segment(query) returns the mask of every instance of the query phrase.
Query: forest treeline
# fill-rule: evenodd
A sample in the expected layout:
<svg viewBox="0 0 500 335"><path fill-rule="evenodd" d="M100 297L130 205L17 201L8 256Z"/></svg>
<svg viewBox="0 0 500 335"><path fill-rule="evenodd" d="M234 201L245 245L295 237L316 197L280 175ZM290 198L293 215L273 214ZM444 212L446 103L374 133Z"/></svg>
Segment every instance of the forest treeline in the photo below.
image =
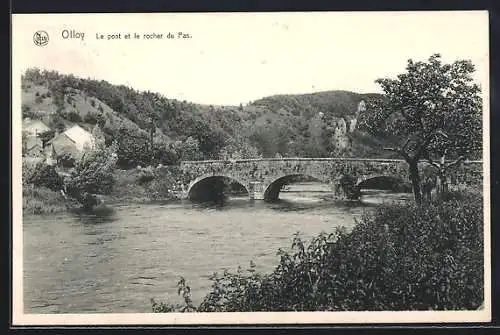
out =
<svg viewBox="0 0 500 335"><path fill-rule="evenodd" d="M388 153L382 151L380 141L359 131L348 133L348 148L341 152L335 150L334 128L337 120L354 118L359 102L377 96L372 94L360 94L344 91L335 91L298 95L277 95L235 106L221 106L203 105L169 98L161 94L148 91L139 91L123 85L114 85L104 80L86 79L31 67L22 76L23 102L23 116L43 120L52 128L62 130L70 123L77 123L89 129L99 125L107 145L117 140L119 164L123 168L156 164L176 164L181 160L273 157L277 155L285 157L326 157L339 156L372 157L386 157Z"/></svg>

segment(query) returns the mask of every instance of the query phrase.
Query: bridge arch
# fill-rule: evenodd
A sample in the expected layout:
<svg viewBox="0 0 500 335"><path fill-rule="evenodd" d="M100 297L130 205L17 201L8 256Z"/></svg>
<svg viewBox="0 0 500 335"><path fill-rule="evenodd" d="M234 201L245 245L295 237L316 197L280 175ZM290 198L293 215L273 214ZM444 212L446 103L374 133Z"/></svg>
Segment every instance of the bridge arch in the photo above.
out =
<svg viewBox="0 0 500 335"><path fill-rule="evenodd" d="M411 192L411 187L405 179L404 177L398 175L390 174L373 174L375 175L361 176L359 177L357 182L354 187L359 190L364 189L380 189L396 191L406 191ZM410 187L410 189L406 188Z"/></svg>
<svg viewBox="0 0 500 335"><path fill-rule="evenodd" d="M200 200L204 201L211 200L219 200L225 195L223 194L225 185L224 181L227 180L240 185L249 194L248 186L246 182L243 181L238 178L228 174L205 174L196 178L190 182L185 193L185 198L192 200Z"/></svg>
<svg viewBox="0 0 500 335"><path fill-rule="evenodd" d="M274 201L279 198L279 194L283 186L293 183L296 179L301 178L308 178L321 183L330 184L330 182L324 178L326 176L320 176L309 173L303 173L297 172L283 175L273 179L264 186L263 199L266 201Z"/></svg>

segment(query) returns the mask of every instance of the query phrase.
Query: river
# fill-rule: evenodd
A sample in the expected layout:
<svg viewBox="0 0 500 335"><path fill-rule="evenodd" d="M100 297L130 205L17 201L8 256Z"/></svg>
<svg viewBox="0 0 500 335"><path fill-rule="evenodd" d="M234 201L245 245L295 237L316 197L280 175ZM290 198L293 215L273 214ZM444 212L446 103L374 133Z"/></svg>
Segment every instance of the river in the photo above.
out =
<svg viewBox="0 0 500 335"><path fill-rule="evenodd" d="M239 265L245 269L252 260L258 271L271 272L278 263L277 252L279 248L288 249L291 245L293 234L297 232L307 241L321 232L331 232L338 226L353 227L355 219L384 201L407 199L410 195L371 190L364 192L360 203L335 202L327 198L328 190L322 184L304 183L291 185L288 191L280 193L280 202L271 204L260 201L251 202L243 197L232 197L222 206L189 203L115 205L113 212L106 215L79 215L68 213L46 216L25 216L23 222L24 272L23 295L25 313L96 313L151 312L150 298L175 303L183 302L177 295L176 283L182 275L191 287L194 302L198 304L210 288L209 276L214 272L235 271Z"/></svg>

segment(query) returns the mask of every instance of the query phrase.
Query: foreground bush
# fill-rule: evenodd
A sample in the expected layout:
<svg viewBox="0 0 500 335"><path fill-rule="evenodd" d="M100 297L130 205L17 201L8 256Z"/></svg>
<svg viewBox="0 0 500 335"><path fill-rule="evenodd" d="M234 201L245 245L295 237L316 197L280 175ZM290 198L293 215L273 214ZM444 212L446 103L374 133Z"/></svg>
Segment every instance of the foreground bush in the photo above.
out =
<svg viewBox="0 0 500 335"><path fill-rule="evenodd" d="M22 172L22 179L23 185L33 185L39 187L45 187L50 189L54 191L60 191L63 187L63 179L56 171L54 167L49 165L42 161L34 163L30 163L26 161L23 161Z"/></svg>
<svg viewBox="0 0 500 335"><path fill-rule="evenodd" d="M483 303L483 214L482 201L477 197L467 197L467 201L459 200L455 197L421 208L412 205L381 207L374 214L363 217L350 233L339 228L335 233L318 235L307 247L297 234L294 239L291 252L279 251L280 262L272 274L257 274L253 268L212 277L212 290L195 310L203 312L260 311L352 311L445 310L477 309ZM165 312L178 310L175 306L154 302L154 312Z"/></svg>
<svg viewBox="0 0 500 335"><path fill-rule="evenodd" d="M103 147L87 153L76 163L74 168L65 180L65 190L67 195L80 203L83 208L90 209L99 203L94 194L110 194L113 188L115 182L113 174L113 169L117 161L116 150L116 145L114 144L106 148Z"/></svg>

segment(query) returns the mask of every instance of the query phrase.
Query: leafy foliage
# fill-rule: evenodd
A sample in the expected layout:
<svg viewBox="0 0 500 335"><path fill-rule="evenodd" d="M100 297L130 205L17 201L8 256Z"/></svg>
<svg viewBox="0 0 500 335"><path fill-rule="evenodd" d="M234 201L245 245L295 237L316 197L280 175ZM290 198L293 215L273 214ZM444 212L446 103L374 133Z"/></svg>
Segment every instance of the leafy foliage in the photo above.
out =
<svg viewBox="0 0 500 335"><path fill-rule="evenodd" d="M203 154L201 151L199 142L196 138L189 136L185 140L181 142L177 142L176 145L180 154L181 160L199 160L203 159Z"/></svg>
<svg viewBox="0 0 500 335"><path fill-rule="evenodd" d="M111 193L114 183L113 169L117 161L116 148L116 144L108 148L101 148L95 151L86 153L76 164L70 175L65 180L65 188L68 195L78 201L85 207L91 207L96 204L92 194L107 194Z"/></svg>
<svg viewBox="0 0 500 335"><path fill-rule="evenodd" d="M23 161L22 176L23 184L25 185L30 184L41 187L45 187L55 191L60 191L63 187L63 178L59 176L59 175L53 166L48 165L42 161L32 164Z"/></svg>
<svg viewBox="0 0 500 335"><path fill-rule="evenodd" d="M53 138L55 134L55 130L48 130L38 134L38 136L42 142L42 147L45 147L48 142Z"/></svg>
<svg viewBox="0 0 500 335"><path fill-rule="evenodd" d="M60 115L56 114L55 114L51 116L49 122L49 126L53 129L59 132L63 132L64 131L66 126L64 122L64 120Z"/></svg>
<svg viewBox="0 0 500 335"><path fill-rule="evenodd" d="M179 304L173 305L162 302L158 302L153 299L151 299L152 306L153 312L157 313L174 312L194 312L198 310L193 304L191 297L191 289L189 285L187 285L186 281L182 276L177 284L178 290L178 295L182 296L184 301L184 305Z"/></svg>
<svg viewBox="0 0 500 335"><path fill-rule="evenodd" d="M59 165L65 168L71 168L75 166L76 161L72 154L65 152L63 152L57 156L57 161Z"/></svg>
<svg viewBox="0 0 500 335"><path fill-rule="evenodd" d="M444 154L452 158L467 157L476 153L481 146L481 110L482 106L479 86L473 82L471 75L474 71L474 66L470 61L460 60L450 64L442 64L439 54L433 54L427 62L415 62L410 59L407 65L406 72L398 75L397 79L379 79L375 82L380 84L385 94L382 99L374 99L368 102L367 109L360 121L360 127L377 137L385 138L394 144L390 149L407 161L417 204L421 203L420 179L417 164L420 159L427 159L432 162L436 156L444 159Z"/></svg>

